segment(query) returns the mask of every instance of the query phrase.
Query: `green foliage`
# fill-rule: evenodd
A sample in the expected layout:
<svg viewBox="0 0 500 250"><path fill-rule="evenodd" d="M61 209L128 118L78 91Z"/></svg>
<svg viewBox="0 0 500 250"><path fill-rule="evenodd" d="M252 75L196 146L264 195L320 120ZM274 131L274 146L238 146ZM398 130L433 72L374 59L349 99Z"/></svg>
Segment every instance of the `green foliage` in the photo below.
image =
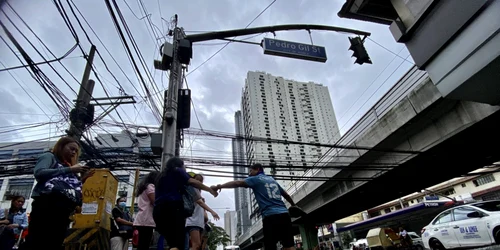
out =
<svg viewBox="0 0 500 250"><path fill-rule="evenodd" d="M349 243L351 243L353 239L352 238L350 232L345 232L341 233L341 235L342 245L346 248L350 247L349 246Z"/></svg>
<svg viewBox="0 0 500 250"><path fill-rule="evenodd" d="M225 231L223 228L217 226L213 223L212 222L208 222L212 229L213 230L209 233L207 242L207 246L209 250L216 250L218 245L223 245L224 247L228 246L231 241L230 237L229 236Z"/></svg>

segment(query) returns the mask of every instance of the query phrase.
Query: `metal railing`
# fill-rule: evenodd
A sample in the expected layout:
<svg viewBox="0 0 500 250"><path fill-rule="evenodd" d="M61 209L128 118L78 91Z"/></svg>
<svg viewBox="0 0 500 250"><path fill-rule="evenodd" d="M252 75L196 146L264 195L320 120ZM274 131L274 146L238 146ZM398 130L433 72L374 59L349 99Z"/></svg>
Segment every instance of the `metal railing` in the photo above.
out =
<svg viewBox="0 0 500 250"><path fill-rule="evenodd" d="M336 143L338 145L352 145L360 136L369 131L369 129L387 113L393 108L420 84L424 82L428 77L427 73L418 69L417 66L413 66L408 72L403 75L394 86L359 119ZM317 167L323 166L334 161L334 159L343 153L344 151L350 149L336 149L331 151L320 160L313 165ZM296 193L307 181L297 181L293 187L287 188L291 195L292 194ZM305 177L314 177L322 168L314 168L305 172L302 176ZM355 160L351 158L351 163Z"/></svg>

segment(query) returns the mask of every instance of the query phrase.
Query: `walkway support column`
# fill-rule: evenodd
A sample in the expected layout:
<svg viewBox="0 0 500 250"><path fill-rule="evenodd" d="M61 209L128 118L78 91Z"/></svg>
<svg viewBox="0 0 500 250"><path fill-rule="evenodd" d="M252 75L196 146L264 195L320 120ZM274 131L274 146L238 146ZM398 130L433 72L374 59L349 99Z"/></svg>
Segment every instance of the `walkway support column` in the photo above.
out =
<svg viewBox="0 0 500 250"><path fill-rule="evenodd" d="M304 250L312 250L318 246L319 245L318 236L318 231L314 225L312 224L302 224L300 225L299 226L299 230L301 235L303 247Z"/></svg>

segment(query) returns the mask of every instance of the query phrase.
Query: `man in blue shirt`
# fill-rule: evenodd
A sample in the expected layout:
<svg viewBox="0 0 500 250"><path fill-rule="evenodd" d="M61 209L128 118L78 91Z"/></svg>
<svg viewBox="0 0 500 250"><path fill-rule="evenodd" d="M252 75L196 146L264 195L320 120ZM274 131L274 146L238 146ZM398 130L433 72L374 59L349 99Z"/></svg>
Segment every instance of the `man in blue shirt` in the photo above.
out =
<svg viewBox="0 0 500 250"><path fill-rule="evenodd" d="M210 187L215 191L225 188L232 188L243 187L252 189L260 209L263 219L264 246L265 250L276 250L278 241L282 244L284 249L294 250L294 245L293 232L290 215L282 199L283 196L292 206L296 205L288 193L270 176L264 174L263 166L260 164L255 164L250 167L249 177L244 180L238 180Z"/></svg>

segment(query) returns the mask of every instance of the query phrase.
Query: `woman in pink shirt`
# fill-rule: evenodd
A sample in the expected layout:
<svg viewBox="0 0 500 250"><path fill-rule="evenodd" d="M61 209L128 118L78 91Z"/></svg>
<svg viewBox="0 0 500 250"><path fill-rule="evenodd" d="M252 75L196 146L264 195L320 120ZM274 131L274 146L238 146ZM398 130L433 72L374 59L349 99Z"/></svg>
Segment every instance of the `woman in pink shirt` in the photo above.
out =
<svg viewBox="0 0 500 250"><path fill-rule="evenodd" d="M153 211L155 199L155 186L154 184L159 176L159 172L155 171L151 172L139 183L137 191L138 209L138 213L134 222L134 226L138 231L139 236L137 250L149 250L151 240L153 235L153 231L156 226L153 217Z"/></svg>

